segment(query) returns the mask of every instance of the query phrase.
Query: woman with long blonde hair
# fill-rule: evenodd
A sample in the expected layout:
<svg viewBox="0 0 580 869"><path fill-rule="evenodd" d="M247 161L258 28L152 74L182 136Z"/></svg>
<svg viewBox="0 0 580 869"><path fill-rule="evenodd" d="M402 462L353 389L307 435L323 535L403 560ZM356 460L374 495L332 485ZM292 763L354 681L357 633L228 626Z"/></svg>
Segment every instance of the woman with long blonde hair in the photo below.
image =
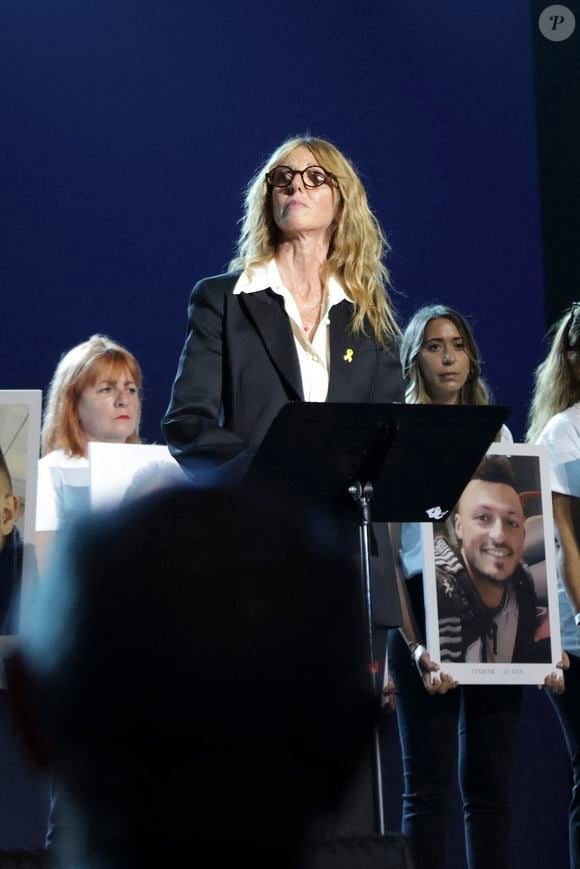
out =
<svg viewBox="0 0 580 869"><path fill-rule="evenodd" d="M237 253L227 274L202 280L195 287L190 298L188 331L163 428L172 454L193 477L241 478L275 417L288 402L334 402L385 403L403 400L403 386L396 344L399 333L388 295L389 278L384 259L388 245L369 204L362 184L351 162L330 142L309 136L289 138L268 157L248 185ZM379 549L374 576L374 620L379 629L400 622L400 609L385 532L377 537ZM340 827L354 835L374 830L366 814L362 822ZM379 630L376 659L386 640L386 630ZM280 465L288 458L280 454Z"/></svg>
<svg viewBox="0 0 580 869"><path fill-rule="evenodd" d="M402 384L396 346L398 330L388 295L389 278L384 259L388 244L369 206L364 189L350 161L327 141L307 136L288 139L264 162L248 186L237 253L227 274L203 280L196 285L190 298L188 334L163 427L173 455L193 474L216 468L239 476L245 470L275 415L287 403L295 400L380 402L402 399Z"/></svg>
<svg viewBox="0 0 580 869"><path fill-rule="evenodd" d="M320 264L320 276L324 282L332 275L343 282L355 307L354 326L360 332L367 317L377 339L383 342L398 336L398 329L391 307L387 290L390 285L390 276L384 261L390 247L376 218L370 209L364 188L351 162L329 142L312 137L296 137L286 141L274 152L249 183L245 200L245 211L236 255L230 263L230 271L251 271L257 266L264 265L277 253L279 257L283 254L284 233L275 216L272 204L272 182L263 183L272 171L288 160L289 154L298 149L306 149L311 156L306 156L306 162L315 161L326 168L328 176L337 193L338 205L337 212L323 243L326 253ZM283 182L287 176L281 175Z"/></svg>
<svg viewBox="0 0 580 869"><path fill-rule="evenodd" d="M529 415L528 441L548 447L551 466L551 486L557 548L558 593L562 646L568 654L569 666L565 673L566 689L563 694L550 696L559 717L565 736L572 768L573 784L569 815L570 866L574 869L580 869L580 304L574 303L552 329L550 351L536 371L534 393Z"/></svg>
<svg viewBox="0 0 580 869"><path fill-rule="evenodd" d="M535 387L528 417L528 428L525 439L530 443L536 443L545 427L554 416L568 409L580 401L580 381L576 375L575 366L571 364L575 350L571 349L571 342L580 328L580 304L576 303L563 315L550 332L550 349L546 357L535 371Z"/></svg>

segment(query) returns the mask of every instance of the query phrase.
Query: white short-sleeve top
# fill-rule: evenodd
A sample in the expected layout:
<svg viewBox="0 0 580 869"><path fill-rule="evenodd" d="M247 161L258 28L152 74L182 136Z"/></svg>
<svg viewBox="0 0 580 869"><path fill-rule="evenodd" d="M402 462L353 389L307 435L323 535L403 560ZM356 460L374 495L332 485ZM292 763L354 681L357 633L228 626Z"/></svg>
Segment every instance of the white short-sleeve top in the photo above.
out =
<svg viewBox="0 0 580 869"><path fill-rule="evenodd" d="M88 510L90 505L89 490L89 463L86 457L72 457L60 450L55 450L39 460L36 523L36 531L55 531L60 529L79 513Z"/></svg>
<svg viewBox="0 0 580 869"><path fill-rule="evenodd" d="M536 443L547 447L550 459L551 490L554 492L580 498L580 402L551 417L541 433ZM576 626L568 597L559 576L558 579L558 595L562 646L567 650L580 655L580 632Z"/></svg>

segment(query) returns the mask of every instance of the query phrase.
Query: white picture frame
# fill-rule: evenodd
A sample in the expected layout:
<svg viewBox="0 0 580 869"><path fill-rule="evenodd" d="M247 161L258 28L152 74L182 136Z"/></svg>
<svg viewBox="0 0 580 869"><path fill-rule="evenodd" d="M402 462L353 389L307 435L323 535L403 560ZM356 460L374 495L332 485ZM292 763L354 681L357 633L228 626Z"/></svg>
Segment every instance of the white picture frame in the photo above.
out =
<svg viewBox="0 0 580 869"><path fill-rule="evenodd" d="M0 657L5 657L13 648L15 635L37 576L34 545L35 540L37 473L40 444L40 429L42 394L40 390L0 390L0 447L10 475L12 493L18 500L18 516L15 527L8 536L14 542L12 535L16 533L22 556L20 576L12 577L14 583L7 611L4 605L0 614ZM0 558L5 551L3 538Z"/></svg>
<svg viewBox="0 0 580 869"><path fill-rule="evenodd" d="M454 514L461 511L461 499L445 522L422 524L427 645L432 658L440 663L442 672L448 673L461 684L541 684L562 658L557 591L555 546L548 458L544 447L519 444L492 444L487 456L503 456L509 463L516 481L516 490L525 515L523 552L519 565L512 575L511 608L505 595L503 609L491 610L483 606L480 595L473 597L474 583L469 581L469 571L465 569L465 561L477 562L479 544L468 544L466 534L461 541L453 534L461 532L461 514L458 524ZM536 596L536 618L533 636L530 618L521 614L531 609L529 585L521 571L530 579ZM515 650L519 647L531 650L524 660L520 659ZM473 546L475 554L468 555L469 546Z"/></svg>

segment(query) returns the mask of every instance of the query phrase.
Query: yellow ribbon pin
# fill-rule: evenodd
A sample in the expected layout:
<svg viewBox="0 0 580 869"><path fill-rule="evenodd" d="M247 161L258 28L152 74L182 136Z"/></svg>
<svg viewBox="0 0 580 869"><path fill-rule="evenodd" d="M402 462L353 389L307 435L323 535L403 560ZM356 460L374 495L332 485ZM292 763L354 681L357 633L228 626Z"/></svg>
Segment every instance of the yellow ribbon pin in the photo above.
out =
<svg viewBox="0 0 580 869"><path fill-rule="evenodd" d="M345 362L351 363L353 359L353 350L350 348L348 348L345 353L344 357L343 358Z"/></svg>

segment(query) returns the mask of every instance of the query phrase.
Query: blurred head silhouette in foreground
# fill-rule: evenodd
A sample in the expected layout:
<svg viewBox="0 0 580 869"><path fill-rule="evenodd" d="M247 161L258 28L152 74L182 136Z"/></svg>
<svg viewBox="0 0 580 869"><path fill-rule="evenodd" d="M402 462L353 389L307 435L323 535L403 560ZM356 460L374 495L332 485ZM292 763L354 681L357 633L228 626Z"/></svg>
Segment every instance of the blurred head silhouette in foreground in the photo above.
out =
<svg viewBox="0 0 580 869"><path fill-rule="evenodd" d="M25 624L20 655L11 666L15 698L38 755L46 758L67 810L63 865L183 865L201 850L208 853L205 866L292 866L295 847L304 824L320 811L332 807L370 729L374 712L366 671L359 582L335 532L326 520L243 491L176 489L89 519L71 529Z"/></svg>

